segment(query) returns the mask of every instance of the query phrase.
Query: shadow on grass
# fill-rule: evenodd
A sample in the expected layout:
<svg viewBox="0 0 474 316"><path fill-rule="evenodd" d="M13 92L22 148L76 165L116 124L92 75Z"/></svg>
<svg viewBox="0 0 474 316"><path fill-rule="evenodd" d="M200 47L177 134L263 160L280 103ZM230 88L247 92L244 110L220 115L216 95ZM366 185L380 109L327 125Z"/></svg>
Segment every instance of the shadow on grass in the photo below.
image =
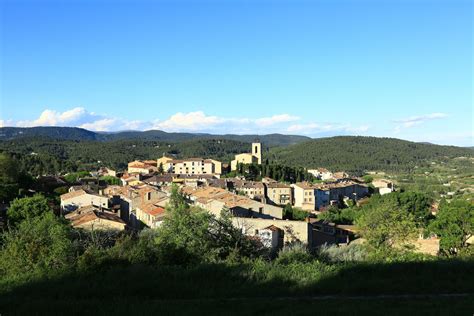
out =
<svg viewBox="0 0 474 316"><path fill-rule="evenodd" d="M354 264L338 266L329 266L319 263L281 265L269 264L257 265L251 264L233 265L217 264L201 265L189 268L175 266L167 267L156 267L144 265L131 265L115 262L86 273L73 273L61 275L48 280L32 282L2 291L0 301L0 314L118 314L122 315L151 314L213 314L217 315L244 314L300 315L316 312L320 314L394 314L411 313L432 315L449 313L471 315L474 311L474 263L464 261L437 261L432 262L385 264ZM435 295L448 293L469 295L450 297ZM407 295L404 297L379 297L379 295Z"/></svg>

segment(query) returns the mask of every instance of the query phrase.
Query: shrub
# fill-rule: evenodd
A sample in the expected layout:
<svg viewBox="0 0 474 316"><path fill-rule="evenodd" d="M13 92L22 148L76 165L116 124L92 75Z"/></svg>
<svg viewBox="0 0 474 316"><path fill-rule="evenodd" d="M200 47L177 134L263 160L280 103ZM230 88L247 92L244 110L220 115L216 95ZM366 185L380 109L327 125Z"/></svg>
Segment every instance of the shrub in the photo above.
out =
<svg viewBox="0 0 474 316"><path fill-rule="evenodd" d="M71 231L69 226L56 217L52 213L48 213L41 217L28 218L19 224L18 229L13 229L3 234L4 241L4 245L0 252L0 272L8 276L21 277L25 275L39 274L40 275L63 269L71 264L74 253L74 249L71 239Z"/></svg>
<svg viewBox="0 0 474 316"><path fill-rule="evenodd" d="M278 254L278 256L275 261L276 264L286 265L294 263L308 263L314 260L314 258L309 252L306 246L300 243L297 243L285 246Z"/></svg>
<svg viewBox="0 0 474 316"><path fill-rule="evenodd" d="M51 209L49 205L48 200L43 196L37 193L37 195L14 200L7 211L8 221L11 226L15 226L26 219L41 216L46 213L51 213Z"/></svg>
<svg viewBox="0 0 474 316"><path fill-rule="evenodd" d="M324 261L333 263L340 262L360 262L366 260L367 256L368 256L366 247L364 245L356 244L350 244L346 246L328 245L325 244L319 248L318 253L318 257Z"/></svg>

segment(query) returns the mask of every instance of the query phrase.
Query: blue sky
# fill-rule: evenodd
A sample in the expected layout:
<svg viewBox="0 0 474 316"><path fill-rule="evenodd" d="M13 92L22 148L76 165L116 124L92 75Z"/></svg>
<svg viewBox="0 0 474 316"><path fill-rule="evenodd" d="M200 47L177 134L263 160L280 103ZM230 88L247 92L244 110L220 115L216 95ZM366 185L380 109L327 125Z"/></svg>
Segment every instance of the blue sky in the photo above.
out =
<svg viewBox="0 0 474 316"><path fill-rule="evenodd" d="M235 1L13 1L0 1L1 17L1 75L0 124L4 126L34 126L38 125L79 126L93 130L161 129L168 131L227 133L273 133L301 134L317 137L336 135L360 135L383 136L444 144L473 145L472 58L472 1L408 0Z"/></svg>

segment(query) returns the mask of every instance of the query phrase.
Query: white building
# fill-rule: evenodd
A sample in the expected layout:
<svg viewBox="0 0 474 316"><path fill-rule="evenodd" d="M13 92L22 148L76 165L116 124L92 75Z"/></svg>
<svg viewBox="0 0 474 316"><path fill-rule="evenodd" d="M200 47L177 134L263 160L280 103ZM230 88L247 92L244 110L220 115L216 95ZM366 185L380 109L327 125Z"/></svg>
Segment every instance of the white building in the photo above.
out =
<svg viewBox="0 0 474 316"><path fill-rule="evenodd" d="M164 172L176 174L186 174L190 175L197 174L211 174L220 175L222 172L222 163L219 161L211 159L196 158L178 159L174 159L167 157L163 157L157 160L159 170L162 166Z"/></svg>
<svg viewBox="0 0 474 316"><path fill-rule="evenodd" d="M109 208L109 201L108 197L95 194L89 193L84 190L80 189L81 190L74 191L61 195L60 199L61 201L60 206L62 212L72 212L78 208L87 206L91 206L91 205L106 209Z"/></svg>

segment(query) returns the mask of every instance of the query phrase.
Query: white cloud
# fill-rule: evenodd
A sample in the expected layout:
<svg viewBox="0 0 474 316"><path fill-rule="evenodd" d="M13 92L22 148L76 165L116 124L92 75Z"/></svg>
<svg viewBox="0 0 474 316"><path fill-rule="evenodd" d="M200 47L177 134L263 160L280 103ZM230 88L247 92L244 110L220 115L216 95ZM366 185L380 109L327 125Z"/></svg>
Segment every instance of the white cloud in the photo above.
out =
<svg viewBox="0 0 474 316"><path fill-rule="evenodd" d="M68 122L76 120L86 115L87 115L87 113L85 109L81 107L77 107L70 110L64 112L59 115L59 120L63 122ZM93 113L90 114L93 115Z"/></svg>
<svg viewBox="0 0 474 316"><path fill-rule="evenodd" d="M230 118L206 115L203 111L197 111L186 113L178 112L167 119L163 121L156 121L153 125L152 129L158 129L175 132L180 131L222 133L235 133L239 134L243 133L270 132L274 130L279 130L279 125L286 122L298 120L300 118L286 114L281 114L268 117L254 119L242 117L242 118L234 117Z"/></svg>
<svg viewBox="0 0 474 316"><path fill-rule="evenodd" d="M393 122L401 124L397 126L396 125L395 131L399 131L401 127L409 128L415 126L419 125L427 121L438 119L446 118L448 115L444 113L432 113L430 114L418 116L412 116L407 118L396 120Z"/></svg>
<svg viewBox="0 0 474 316"><path fill-rule="evenodd" d="M6 120L0 119L0 127L4 127L11 126L13 125L13 121L11 120Z"/></svg>
<svg viewBox="0 0 474 316"><path fill-rule="evenodd" d="M37 119L31 121L27 120L17 122L16 126L22 127L41 126L78 126L96 121L104 118L103 116L97 115L91 112L88 112L85 108L81 107L77 107L63 112L60 112L48 109L44 110Z"/></svg>
<svg viewBox="0 0 474 316"><path fill-rule="evenodd" d="M169 132L186 132L224 134L263 134L288 132L309 135L320 135L324 133L345 133L358 134L368 131L368 126L353 127L347 124L305 122L299 117L284 113L259 118L239 117L222 117L214 115L209 115L202 111L185 112L178 112L165 119L152 119L148 121L132 120L116 117L95 114L82 107L76 107L63 112L46 109L35 120L14 122L10 121L0 121L4 125L28 127L33 126L74 126L96 131L146 130L157 129ZM287 126L290 121L294 125Z"/></svg>
<svg viewBox="0 0 474 316"><path fill-rule="evenodd" d="M86 123L79 126L81 128L82 128L95 131L109 131L114 129L110 127L112 127L117 124L117 120L113 118L106 118L104 119L98 120L90 123Z"/></svg>
<svg viewBox="0 0 474 316"><path fill-rule="evenodd" d="M274 115L270 117L266 117L257 119L255 121L256 124L262 126L269 126L274 125L280 123L290 122L299 120L299 117L290 115L288 114L281 114L277 115Z"/></svg>
<svg viewBox="0 0 474 316"><path fill-rule="evenodd" d="M193 112L185 113L179 112L173 115L164 121L158 121L153 125L153 129L161 129L167 131L171 131L175 132L180 131L198 131L211 129L217 125L221 124L226 120L215 116L207 116L203 111L197 111Z"/></svg>
<svg viewBox="0 0 474 316"><path fill-rule="evenodd" d="M339 133L362 134L369 130L369 126L365 125L354 127L348 124L343 124L323 123L321 124L312 122L314 123L299 124L295 124L288 127L285 131L292 133L298 133L306 135L314 135L324 133Z"/></svg>

